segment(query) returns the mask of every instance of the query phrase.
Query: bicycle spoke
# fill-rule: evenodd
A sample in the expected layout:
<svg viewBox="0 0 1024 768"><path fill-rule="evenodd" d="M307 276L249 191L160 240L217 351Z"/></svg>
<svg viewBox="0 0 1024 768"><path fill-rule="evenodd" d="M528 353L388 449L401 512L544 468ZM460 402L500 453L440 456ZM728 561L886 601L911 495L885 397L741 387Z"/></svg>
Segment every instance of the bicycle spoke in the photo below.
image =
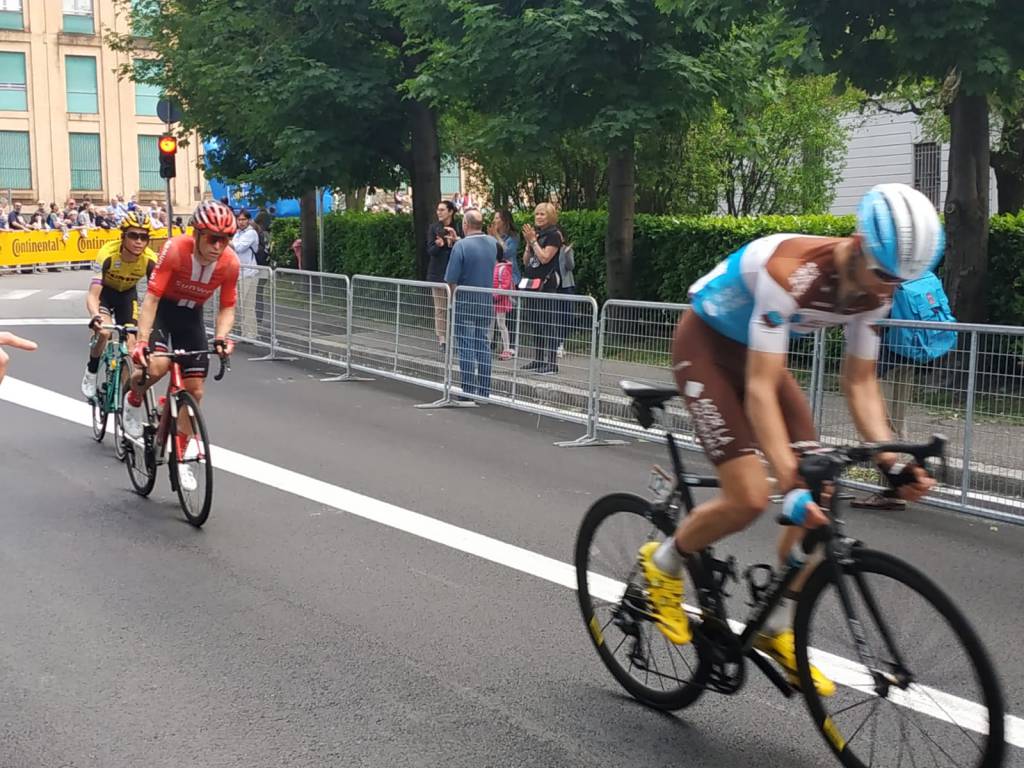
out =
<svg viewBox="0 0 1024 768"><path fill-rule="evenodd" d="M879 699L875 698L874 700L868 699L863 700L857 704L843 709L836 713L833 718L842 712L848 711L854 707L870 701L873 705L870 712L868 714L847 740L847 744L852 743L869 719L875 715L880 701Z"/></svg>
<svg viewBox="0 0 1024 768"><path fill-rule="evenodd" d="M932 744L944 755L949 759L951 764L956 766L959 762L937 743L934 739L920 724L915 721L909 721L921 734L924 738ZM901 722L905 722L909 720L900 706L895 708L900 717ZM977 746L972 740L972 745Z"/></svg>
<svg viewBox="0 0 1024 768"><path fill-rule="evenodd" d="M957 727L963 736L974 745L977 750L981 753L981 748L971 735L964 729L932 695L928 692L927 688L920 686L915 686L913 690L920 690L943 714L948 721Z"/></svg>

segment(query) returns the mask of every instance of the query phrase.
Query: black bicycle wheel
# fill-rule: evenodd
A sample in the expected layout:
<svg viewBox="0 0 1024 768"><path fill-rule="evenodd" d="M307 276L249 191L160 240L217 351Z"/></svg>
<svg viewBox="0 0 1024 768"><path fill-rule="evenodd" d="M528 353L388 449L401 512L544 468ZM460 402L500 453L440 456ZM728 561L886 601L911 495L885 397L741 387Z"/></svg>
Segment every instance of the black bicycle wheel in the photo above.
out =
<svg viewBox="0 0 1024 768"><path fill-rule="evenodd" d="M637 552L644 542L672 535L671 525L666 521L663 528L654 522L651 505L643 498L629 494L614 494L598 500L585 515L577 538L575 554L579 604L591 638L603 662L618 682L639 701L660 710L678 710L691 704L703 693L709 670L695 645L680 646L669 641L651 620L643 578L638 565ZM685 580L689 594L696 595L692 577ZM699 614L687 608L691 622L699 622Z"/></svg>
<svg viewBox="0 0 1024 768"><path fill-rule="evenodd" d="M973 628L947 596L926 576L897 558L873 550L854 549L850 562L841 566L852 604L875 658L874 669L886 676L881 688L867 668L855 660L859 658L834 579L834 569L827 564L817 569L806 585L795 616L795 642L802 689L813 720L840 761L849 768L872 766L929 766L935 768L995 768L1002 765L1004 750L1004 706L1001 690L991 662ZM811 682L809 661L838 684L834 697L820 697Z"/></svg>
<svg viewBox="0 0 1024 768"><path fill-rule="evenodd" d="M107 412L105 406L106 397L104 392L98 390L96 396L91 400L92 416L92 433L96 442L102 442L105 436L107 427Z"/></svg>
<svg viewBox="0 0 1024 768"><path fill-rule="evenodd" d="M178 457L177 446L172 443L170 454L170 469L182 509L189 523L199 528L207 521L212 503L213 485L213 470L210 461L210 445L204 420L194 397L185 390L176 395L178 407L178 425L186 418L190 426L191 436L182 459Z"/></svg>
<svg viewBox="0 0 1024 768"><path fill-rule="evenodd" d="M123 440L124 450L124 460L131 483L137 493L143 496L149 496L155 484L157 467L155 453L151 440L147 440L142 437L134 438L125 435ZM122 401L119 415L123 415L126 406L125 402L129 391L127 387L122 392Z"/></svg>

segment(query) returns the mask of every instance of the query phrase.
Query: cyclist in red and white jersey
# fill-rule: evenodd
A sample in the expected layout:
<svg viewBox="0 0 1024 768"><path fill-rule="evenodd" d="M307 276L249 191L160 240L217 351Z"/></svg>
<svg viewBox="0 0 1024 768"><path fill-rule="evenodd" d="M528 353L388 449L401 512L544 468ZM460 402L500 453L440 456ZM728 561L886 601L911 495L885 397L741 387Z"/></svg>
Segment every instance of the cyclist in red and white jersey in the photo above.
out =
<svg viewBox="0 0 1024 768"><path fill-rule="evenodd" d="M167 239L149 281L147 294L142 306L138 323L138 338L132 358L139 368L133 376L125 413L125 431L135 438L142 434L142 417L137 411L142 405L144 392L157 383L170 369L171 359L163 357L149 358L150 342L154 351L164 352L175 349L202 350L208 347L203 317L203 304L220 288L219 306L215 324L214 347L222 357L231 353L231 343L227 337L234 324L240 261L228 243L237 228L233 210L218 201L206 201L199 205L191 218L194 235L181 235ZM181 362L185 388L200 402L209 365L208 357L196 355ZM141 366L147 368L148 376L143 384Z"/></svg>
<svg viewBox="0 0 1024 768"><path fill-rule="evenodd" d="M690 288L691 308L679 321L671 350L676 381L706 454L718 472L721 494L697 506L681 523L673 538L645 543L637 556L647 582L654 618L663 634L678 645L692 641L688 619L682 607L684 565L689 556L748 526L767 508L772 488L763 460L767 459L791 520L812 525L828 521L798 477L796 449L816 446L817 436L809 404L786 365L790 335L828 326L844 326L847 350L841 380L853 422L865 440L883 442L893 439L875 374L879 340L873 322L888 315L892 294L901 282L915 279L937 264L945 247L942 227L933 204L921 193L903 184L882 184L869 191L858 208L858 231L853 237L831 238L781 234L757 239L732 254ZM774 658L785 670L790 681L798 685L791 615L795 602L791 595L776 608L754 646ZM904 500L919 499L934 483L921 466L897 463L897 456L880 454L877 458L881 472ZM784 528L778 551L781 563L787 561L804 528ZM816 669L811 672L819 695L832 695L835 685ZM807 566L792 588L798 590L814 566Z"/></svg>

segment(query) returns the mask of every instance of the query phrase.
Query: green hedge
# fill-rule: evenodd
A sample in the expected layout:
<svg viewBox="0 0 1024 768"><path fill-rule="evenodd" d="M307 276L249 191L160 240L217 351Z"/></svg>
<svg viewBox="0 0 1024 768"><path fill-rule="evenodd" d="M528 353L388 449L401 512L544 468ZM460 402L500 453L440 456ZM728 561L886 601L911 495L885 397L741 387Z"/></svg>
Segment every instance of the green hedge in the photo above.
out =
<svg viewBox="0 0 1024 768"><path fill-rule="evenodd" d="M754 238L780 232L794 232L830 236L847 236L854 230L854 216L798 216L731 217L719 216L689 217L637 215L635 226L635 272L636 298L656 301L683 302L690 284L733 250ZM325 252L330 272L409 278L415 276L414 255L411 216L383 214L337 214L325 218ZM1014 216L1000 216L992 218L990 242L990 314L993 322L1024 325L1024 213ZM605 299L604 238L608 214L600 211L568 211L561 214L559 224L576 253L576 279L581 291L593 295L599 302ZM274 222L273 260L280 265L294 264L289 246L298 235L298 219L279 219Z"/></svg>

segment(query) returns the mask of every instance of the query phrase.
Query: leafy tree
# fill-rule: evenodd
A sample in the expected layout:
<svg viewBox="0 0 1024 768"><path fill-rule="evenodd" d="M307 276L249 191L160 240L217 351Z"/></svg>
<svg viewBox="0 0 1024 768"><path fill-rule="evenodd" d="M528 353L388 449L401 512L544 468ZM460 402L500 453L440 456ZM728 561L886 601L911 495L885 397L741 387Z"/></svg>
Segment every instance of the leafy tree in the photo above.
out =
<svg viewBox="0 0 1024 768"><path fill-rule="evenodd" d="M844 0L825 3L820 0L790 0L782 5L793 21L808 28L808 49L820 54L824 68L871 94L882 94L926 81L941 82L952 96L949 104L950 136L949 181L945 209L948 237L945 273L948 291L959 318L965 321L984 321L987 312L986 291L990 148L989 141L989 109L992 99L1012 90L1024 65L1024 4L1017 0Z"/></svg>
<svg viewBox="0 0 1024 768"><path fill-rule="evenodd" d="M416 224L425 230L440 190L436 117L432 109L403 93L400 86L417 67L419 53L395 19L371 0L252 0L242 5L235 0L164 0L146 14L145 37L110 35L112 48L128 52L155 51L163 66L126 67L124 74L140 81L155 83L181 102L185 116L180 129L218 138L218 147L206 157L212 172L223 179L255 183L269 196L303 196L303 240L315 242L310 203L313 187L355 187L393 184L401 167L412 177ZM424 246L417 237L422 269ZM122 8L128 10L129 0L119 0Z"/></svg>
<svg viewBox="0 0 1024 768"><path fill-rule="evenodd" d="M421 30L429 56L409 85L411 93L435 105L451 99L454 91L476 111L487 116L490 135L505 137L516 146L551 147L553 137L577 134L600 149L605 159L609 216L606 243L609 296L629 296L633 285L633 225L635 198L635 155L638 138L648 132L683 122L707 110L717 94L739 80L731 75L745 59L751 44L740 36L719 33L716 21L691 9L662 11L648 0L557 0L506 0L502 3L482 4L468 0L442 0L430 4L417 0L384 0L411 27Z"/></svg>

